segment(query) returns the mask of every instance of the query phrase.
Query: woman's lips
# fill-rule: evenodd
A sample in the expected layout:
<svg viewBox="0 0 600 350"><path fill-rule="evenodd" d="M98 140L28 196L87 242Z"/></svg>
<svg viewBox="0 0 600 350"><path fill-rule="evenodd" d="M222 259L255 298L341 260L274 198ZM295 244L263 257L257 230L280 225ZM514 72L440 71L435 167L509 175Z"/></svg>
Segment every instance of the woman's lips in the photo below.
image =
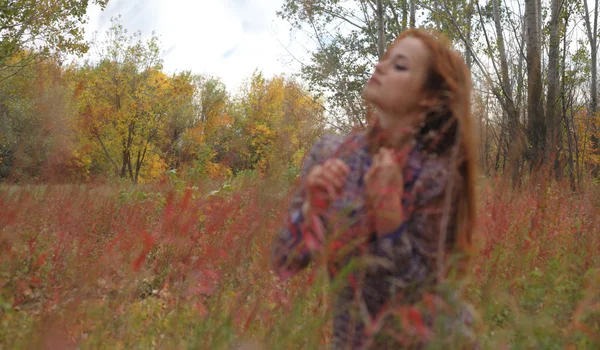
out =
<svg viewBox="0 0 600 350"><path fill-rule="evenodd" d="M369 79L368 84L380 84L380 83L373 75L370 80Z"/></svg>

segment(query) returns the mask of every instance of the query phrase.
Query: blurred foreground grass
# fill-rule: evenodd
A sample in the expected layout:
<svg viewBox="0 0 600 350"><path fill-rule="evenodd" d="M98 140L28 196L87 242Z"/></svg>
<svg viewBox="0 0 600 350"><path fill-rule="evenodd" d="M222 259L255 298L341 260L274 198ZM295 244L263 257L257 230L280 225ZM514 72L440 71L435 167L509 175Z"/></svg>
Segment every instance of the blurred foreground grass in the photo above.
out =
<svg viewBox="0 0 600 350"><path fill-rule="evenodd" d="M0 348L14 348L199 349L264 348L275 349L324 349L330 341L328 285L323 269L311 277L310 271L283 283L269 269L270 242L281 222L292 189L287 182L249 179L226 184L207 182L190 186L183 184L142 185L0 186ZM482 246L464 295L476 307L480 318L477 330L484 348L599 349L600 345L600 194L593 186L574 194L562 185L531 185L516 191L491 178L480 188L480 231Z"/></svg>

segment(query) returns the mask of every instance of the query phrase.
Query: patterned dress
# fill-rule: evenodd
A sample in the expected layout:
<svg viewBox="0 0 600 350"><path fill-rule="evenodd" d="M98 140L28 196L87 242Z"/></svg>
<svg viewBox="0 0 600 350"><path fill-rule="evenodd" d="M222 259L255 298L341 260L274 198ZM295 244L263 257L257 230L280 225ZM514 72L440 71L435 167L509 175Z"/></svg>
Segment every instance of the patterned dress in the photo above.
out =
<svg viewBox="0 0 600 350"><path fill-rule="evenodd" d="M403 344L402 330L407 326L399 326L392 314L403 314L393 311L420 302L425 291L435 286L440 265L438 248L445 237L443 253L451 250L455 235L456 199L461 190L462 177L452 170L450 156L436 156L424 151L422 146L417 142L410 152L403 173L405 182L402 203L406 220L393 232L376 235L369 217L369 209L365 202L364 177L371 164L366 133L358 133L345 138L329 135L322 138L313 146L302 167L300 176L303 181L312 167L332 157L343 159L350 171L341 195L331 204L325 214L320 217L325 227L326 237L324 243L306 224L301 208L306 198L306 190L301 184L291 202L285 224L276 237L272 253L273 266L280 277L290 277L307 266L317 254L327 254L328 270L331 279L341 285L335 292L333 308L334 349L398 348L402 345L407 348L419 348L426 344L424 336L433 325L432 313L408 313L413 321L424 324L416 339ZM461 325L463 332L468 332L469 314L461 311L454 317ZM453 201L444 200L449 192Z"/></svg>

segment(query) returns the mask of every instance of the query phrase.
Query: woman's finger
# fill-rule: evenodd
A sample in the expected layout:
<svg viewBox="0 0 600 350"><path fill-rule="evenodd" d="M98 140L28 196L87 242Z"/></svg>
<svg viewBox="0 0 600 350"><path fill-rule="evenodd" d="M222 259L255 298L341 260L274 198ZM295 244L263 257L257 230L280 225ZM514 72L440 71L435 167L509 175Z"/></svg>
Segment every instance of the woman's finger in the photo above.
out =
<svg viewBox="0 0 600 350"><path fill-rule="evenodd" d="M337 188L339 188L343 187L343 182L342 178L338 175L330 168L325 168L322 174L322 176L326 182L332 184Z"/></svg>
<svg viewBox="0 0 600 350"><path fill-rule="evenodd" d="M336 159L328 163L326 168L334 174L338 178L343 178L347 175L348 171L348 169L346 165L340 160Z"/></svg>
<svg viewBox="0 0 600 350"><path fill-rule="evenodd" d="M326 160L323 165L325 169L330 169L335 166L335 162L336 162L335 158L330 158Z"/></svg>
<svg viewBox="0 0 600 350"><path fill-rule="evenodd" d="M344 161L343 161L339 159L335 159L332 163L332 169L340 176L346 177L349 172L349 168Z"/></svg>
<svg viewBox="0 0 600 350"><path fill-rule="evenodd" d="M309 173L306 180L308 186L309 185L310 186L320 175L323 170L323 166L319 165L316 165Z"/></svg>
<svg viewBox="0 0 600 350"><path fill-rule="evenodd" d="M330 179L324 174L326 173L322 173L320 177L314 180L314 185L319 188L329 197L329 200L332 200L336 198L335 188L332 184Z"/></svg>
<svg viewBox="0 0 600 350"><path fill-rule="evenodd" d="M331 183L327 183L326 185L327 187L327 191L329 195L329 199L332 200L333 200L338 197L337 196L336 190L332 184Z"/></svg>

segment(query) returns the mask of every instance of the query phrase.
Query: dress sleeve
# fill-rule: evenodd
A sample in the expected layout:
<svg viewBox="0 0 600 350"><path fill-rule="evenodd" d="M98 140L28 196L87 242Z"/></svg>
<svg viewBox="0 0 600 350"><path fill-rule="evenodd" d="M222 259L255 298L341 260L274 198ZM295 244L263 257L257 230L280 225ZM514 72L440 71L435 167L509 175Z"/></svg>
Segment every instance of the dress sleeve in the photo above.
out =
<svg viewBox="0 0 600 350"><path fill-rule="evenodd" d="M413 188L410 208L407 213L407 219L393 232L380 236L377 242L377 255L382 258L384 263L374 269L387 276L391 284L391 290L403 290L411 287L418 287L433 281L437 269L438 249L440 243L444 245L443 249L444 255L455 236L458 199L462 190L462 178L457 171L452 171L448 161L441 159L425 160L420 176L417 179ZM448 202L445 196L450 196Z"/></svg>
<svg viewBox="0 0 600 350"><path fill-rule="evenodd" d="M306 198L306 190L304 184L306 178L311 168L318 164L322 164L325 160L333 155L337 147L341 142L335 135L326 135L317 141L313 146L303 162L300 173L300 184L293 196L283 225L277 234L273 243L271 254L271 264L277 274L281 277L290 277L302 269L308 266L316 249L320 243L318 238L308 226L302 212L302 206Z"/></svg>

